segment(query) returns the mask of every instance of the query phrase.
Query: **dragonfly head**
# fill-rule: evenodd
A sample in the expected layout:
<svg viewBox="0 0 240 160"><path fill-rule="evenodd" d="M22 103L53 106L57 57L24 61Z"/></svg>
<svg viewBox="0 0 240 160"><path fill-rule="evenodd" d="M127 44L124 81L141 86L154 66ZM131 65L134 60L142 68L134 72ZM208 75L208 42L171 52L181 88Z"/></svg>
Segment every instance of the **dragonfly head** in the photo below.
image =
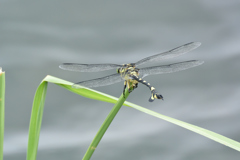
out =
<svg viewBox="0 0 240 160"><path fill-rule="evenodd" d="M117 70L116 70L118 74L120 74L126 72L127 68L126 70L126 67L119 67L121 68L117 68Z"/></svg>

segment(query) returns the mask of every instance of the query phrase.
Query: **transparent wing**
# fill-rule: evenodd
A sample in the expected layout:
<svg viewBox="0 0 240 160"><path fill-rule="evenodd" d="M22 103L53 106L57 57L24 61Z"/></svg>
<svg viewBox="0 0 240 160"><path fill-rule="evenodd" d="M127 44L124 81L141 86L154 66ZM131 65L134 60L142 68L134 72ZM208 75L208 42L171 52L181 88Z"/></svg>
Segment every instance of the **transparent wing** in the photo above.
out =
<svg viewBox="0 0 240 160"><path fill-rule="evenodd" d="M122 66L123 65L113 64L85 64L69 63L64 63L58 67L64 70L72 71L83 72L95 72L108 70L113 69L115 69Z"/></svg>
<svg viewBox="0 0 240 160"><path fill-rule="evenodd" d="M136 66L141 65L145 63L153 61L157 61L165 59L172 58L179 56L188 52L195 49L201 45L201 43L199 42L193 42L186 44L178 47L166 52L161 53L148 57L145 58L137 62L136 61Z"/></svg>
<svg viewBox="0 0 240 160"><path fill-rule="evenodd" d="M107 76L95 79L79 82L74 84L72 87L75 88L90 87L88 88L97 87L109 85L123 81L122 76L121 78L120 74L116 73L117 74L114 74Z"/></svg>
<svg viewBox="0 0 240 160"><path fill-rule="evenodd" d="M192 60L190 61L188 61L177 63L172 64L168 65L156 66L144 68L139 70L139 76L141 77L145 77L149 75L157 74L170 73L184 70L194 67L198 66L204 63L204 61Z"/></svg>

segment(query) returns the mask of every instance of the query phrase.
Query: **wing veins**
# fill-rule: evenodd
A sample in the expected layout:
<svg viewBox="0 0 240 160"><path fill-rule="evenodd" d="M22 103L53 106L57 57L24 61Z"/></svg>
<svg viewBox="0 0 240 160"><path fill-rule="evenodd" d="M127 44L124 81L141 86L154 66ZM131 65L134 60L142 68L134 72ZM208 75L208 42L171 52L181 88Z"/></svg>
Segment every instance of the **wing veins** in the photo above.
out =
<svg viewBox="0 0 240 160"><path fill-rule="evenodd" d="M113 64L85 64L69 63L64 63L58 67L64 70L72 71L83 72L95 72L108 70L113 69L115 69L122 66L123 65Z"/></svg>
<svg viewBox="0 0 240 160"><path fill-rule="evenodd" d="M90 88L104 86L109 85L123 81L123 80L120 74L116 73L117 74L114 74L107 76L99 78L83 81L73 84L73 86L71 87L76 88L88 87Z"/></svg>
<svg viewBox="0 0 240 160"><path fill-rule="evenodd" d="M204 63L204 61L192 60L191 61L187 61L171 64L167 65L155 66L151 67L143 68L139 70L140 77L145 77L150 75L159 74L169 73L176 72L188 69L194 67L198 66Z"/></svg>
<svg viewBox="0 0 240 160"><path fill-rule="evenodd" d="M165 60L163 59L173 58L184 54L190 51L195 49L201 45L201 43L199 42L191 42L189 43L188 43L184 45L178 47L168 51L161 53L151 56L145 58L137 62L136 61L136 66L138 66L148 62L154 61Z"/></svg>

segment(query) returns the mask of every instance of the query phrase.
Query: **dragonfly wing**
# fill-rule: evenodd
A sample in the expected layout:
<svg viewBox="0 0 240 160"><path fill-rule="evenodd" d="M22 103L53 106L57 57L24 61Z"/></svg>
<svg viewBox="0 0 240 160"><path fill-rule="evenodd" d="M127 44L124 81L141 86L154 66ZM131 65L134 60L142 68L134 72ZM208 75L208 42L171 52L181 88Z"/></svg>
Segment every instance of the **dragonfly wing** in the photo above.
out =
<svg viewBox="0 0 240 160"><path fill-rule="evenodd" d="M184 70L194 67L198 66L204 63L204 61L192 60L190 61L188 61L177 63L172 64L168 65L156 66L144 68L139 70L140 77L145 77L149 75L157 74L170 73Z"/></svg>
<svg viewBox="0 0 240 160"><path fill-rule="evenodd" d="M145 63L153 61L157 61L165 59L172 58L179 56L188 52L195 49L201 45L201 43L199 42L191 42L173 49L165 52L161 53L148 57L145 58L137 62L136 61L136 66L141 65Z"/></svg>
<svg viewBox="0 0 240 160"><path fill-rule="evenodd" d="M90 87L88 88L97 87L109 85L123 81L123 80L120 74L116 73L117 74L114 74L107 76L95 79L84 81L73 84L73 86L71 87L75 88Z"/></svg>
<svg viewBox="0 0 240 160"><path fill-rule="evenodd" d="M94 72L103 71L107 70L114 69L121 67L123 65L113 64L85 64L69 63L64 63L58 67L64 70L72 71L83 72Z"/></svg>

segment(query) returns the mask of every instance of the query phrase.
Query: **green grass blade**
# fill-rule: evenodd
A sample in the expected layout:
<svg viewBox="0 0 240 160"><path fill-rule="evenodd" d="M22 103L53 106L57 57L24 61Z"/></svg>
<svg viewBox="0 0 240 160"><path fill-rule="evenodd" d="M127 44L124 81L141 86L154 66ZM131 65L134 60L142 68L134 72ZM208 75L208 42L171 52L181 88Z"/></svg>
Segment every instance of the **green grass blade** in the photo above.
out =
<svg viewBox="0 0 240 160"><path fill-rule="evenodd" d="M86 88L80 89L75 89L71 87L73 83L64 80L51 76L46 76L40 84L35 94L33 103L31 116L29 128L28 146L27 151L27 160L34 160L36 159L38 146L40 131L45 100L48 82L56 84L70 91L88 98L90 98L111 103L116 103L118 99L118 98L109 95L90 89L84 89Z"/></svg>
<svg viewBox="0 0 240 160"><path fill-rule="evenodd" d="M88 98L107 102L112 103L117 103L118 98L96 91L92 89L85 88L77 89L71 87L73 83L51 76L47 76L42 82L39 86L36 92L34 99L31 118L30 122L29 133L29 138L27 154L27 160L34 160L36 159L38 143L41 125L42 119L43 110L48 82L56 84L70 91ZM238 142L218 134L202 128L183 122L160 114L145 108L139 106L129 102L124 102L123 105L133 108L145 113L167 121L187 129L202 135L215 141L225 145L234 149L240 151L240 143ZM90 148L94 149L100 141L102 136L105 132L107 128L109 122L111 122L111 118L106 120L108 124L102 126L105 126L101 132L99 129L100 134L96 136L92 143L90 147L89 147L91 151L87 151L86 155L90 155L94 152ZM87 158L92 156L88 156ZM112 118L113 119L114 115Z"/></svg>
<svg viewBox="0 0 240 160"><path fill-rule="evenodd" d="M133 108L145 113L153 116L164 120L169 122L187 129L204 136L217 142L229 147L238 151L240 151L240 143L231 139L216 133L208 130L191 124L175 119L158 113L143 107L127 102L126 103Z"/></svg>
<svg viewBox="0 0 240 160"><path fill-rule="evenodd" d="M106 131L114 118L118 112L121 107L128 96L129 94L128 89L126 89L125 92L125 98L123 97L123 93L117 102L114 106L109 114L103 123L95 137L89 147L83 158L83 160L89 160L91 157L96 148Z"/></svg>
<svg viewBox="0 0 240 160"><path fill-rule="evenodd" d="M31 117L30 121L28 142L27 155L27 160L34 160L36 159L38 146L39 138L43 112L45 100L47 88L47 82L43 81L39 86L36 91L33 103Z"/></svg>
<svg viewBox="0 0 240 160"><path fill-rule="evenodd" d="M5 111L5 72L2 72L2 68L0 66L0 160L3 160L3 150L4 134L4 127Z"/></svg>
<svg viewBox="0 0 240 160"><path fill-rule="evenodd" d="M72 86L74 83L69 82L52 76L48 76L42 81L48 81L46 82L54 83L70 91L80 95L87 98L93 99L110 103L116 103L118 99L118 98L103 93L92 89L86 88L80 88L78 89L72 88Z"/></svg>

